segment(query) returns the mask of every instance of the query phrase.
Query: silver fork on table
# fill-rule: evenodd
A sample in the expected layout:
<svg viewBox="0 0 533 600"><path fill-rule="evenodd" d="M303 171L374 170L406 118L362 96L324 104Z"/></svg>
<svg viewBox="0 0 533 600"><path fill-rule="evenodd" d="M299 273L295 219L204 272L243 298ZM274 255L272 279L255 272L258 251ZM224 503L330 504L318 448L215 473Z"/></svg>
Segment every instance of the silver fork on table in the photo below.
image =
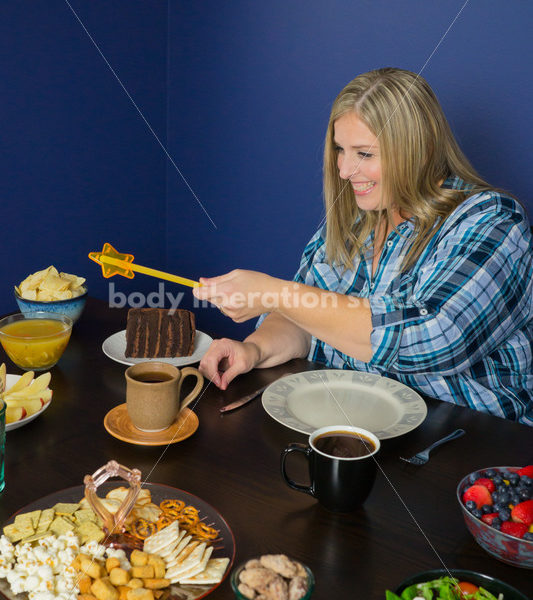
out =
<svg viewBox="0 0 533 600"><path fill-rule="evenodd" d="M407 459L407 458L400 457L400 459L411 464L418 465L422 465L428 462L429 458L429 453L435 448L447 442L458 438L465 434L465 431L462 429L457 429L457 430L445 437L437 441L424 450L419 452L412 457Z"/></svg>

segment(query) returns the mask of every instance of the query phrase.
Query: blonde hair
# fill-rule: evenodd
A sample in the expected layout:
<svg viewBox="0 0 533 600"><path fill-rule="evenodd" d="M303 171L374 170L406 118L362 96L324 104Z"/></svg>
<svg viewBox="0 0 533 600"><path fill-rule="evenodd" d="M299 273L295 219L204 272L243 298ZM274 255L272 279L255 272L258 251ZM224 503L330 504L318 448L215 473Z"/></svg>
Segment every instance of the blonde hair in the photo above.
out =
<svg viewBox="0 0 533 600"><path fill-rule="evenodd" d="M346 85L334 102L327 129L324 153L324 199L327 218L326 235L326 253L328 261L343 264L347 269L352 267L355 256L360 254L368 237L384 219L393 227L392 209L413 219L414 233L410 247L402 265L405 270L416 262L433 235L435 223L442 221L462 202L470 195L493 188L479 176L459 147L455 139L437 98L424 78L409 71L392 68L384 68L362 74ZM381 162L384 205L382 210L364 211L357 208L352 187L339 176L334 139L334 122L348 112L354 112L379 140ZM439 184L450 175L456 175L470 185L467 190L442 189Z"/></svg>

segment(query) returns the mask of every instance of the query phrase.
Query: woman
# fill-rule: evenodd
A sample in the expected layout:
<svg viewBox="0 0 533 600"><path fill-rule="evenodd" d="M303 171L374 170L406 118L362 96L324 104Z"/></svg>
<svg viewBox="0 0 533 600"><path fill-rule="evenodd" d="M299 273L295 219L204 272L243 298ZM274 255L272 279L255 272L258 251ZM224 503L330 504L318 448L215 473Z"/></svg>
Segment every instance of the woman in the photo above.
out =
<svg viewBox="0 0 533 600"><path fill-rule="evenodd" d="M257 329L242 342L227 339L215 340L199 366L201 371L223 390L234 377L255 367L270 367L297 357L308 357L336 368L347 368L379 373L398 380L424 394L533 426L533 259L531 235L525 211L514 199L494 189L477 174L456 143L437 99L424 78L404 70L386 68L360 75L345 87L334 102L326 135L324 158L324 192L327 223L309 241L293 283L256 272L237 270L218 277L201 279L203 286L193 290L196 298L209 300L237 323L264 314Z"/></svg>

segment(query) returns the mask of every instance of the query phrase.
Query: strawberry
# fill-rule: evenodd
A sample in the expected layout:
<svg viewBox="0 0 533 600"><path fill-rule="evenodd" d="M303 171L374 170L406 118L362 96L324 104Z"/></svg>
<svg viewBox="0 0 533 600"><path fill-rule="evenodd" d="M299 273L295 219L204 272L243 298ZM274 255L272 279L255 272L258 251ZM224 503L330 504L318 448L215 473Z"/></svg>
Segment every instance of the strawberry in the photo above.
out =
<svg viewBox="0 0 533 600"><path fill-rule="evenodd" d="M528 465L518 470L518 474L521 476L525 475L531 478L533 478L533 465Z"/></svg>
<svg viewBox="0 0 533 600"><path fill-rule="evenodd" d="M518 538L522 538L528 529L527 525L510 521L504 521L501 526L501 532L511 535Z"/></svg>
<svg viewBox="0 0 533 600"><path fill-rule="evenodd" d="M482 485L486 487L489 491L491 493L493 493L496 489L496 487L492 480L487 478L480 478L476 480L475 484L478 485Z"/></svg>
<svg viewBox="0 0 533 600"><path fill-rule="evenodd" d="M481 518L481 520L485 523L489 525L492 525L493 520L498 517L498 513L496 512L494 513L484 514Z"/></svg>
<svg viewBox="0 0 533 600"><path fill-rule="evenodd" d="M493 501L490 493L488 489L483 485L477 485L477 483L471 486L464 492L463 497L463 503L470 501L474 501L478 509L485 505L492 505Z"/></svg>
<svg viewBox="0 0 533 600"><path fill-rule="evenodd" d="M511 517L512 521L524 524L528 526L533 524L533 500L528 500L518 504L512 509L511 513Z"/></svg>

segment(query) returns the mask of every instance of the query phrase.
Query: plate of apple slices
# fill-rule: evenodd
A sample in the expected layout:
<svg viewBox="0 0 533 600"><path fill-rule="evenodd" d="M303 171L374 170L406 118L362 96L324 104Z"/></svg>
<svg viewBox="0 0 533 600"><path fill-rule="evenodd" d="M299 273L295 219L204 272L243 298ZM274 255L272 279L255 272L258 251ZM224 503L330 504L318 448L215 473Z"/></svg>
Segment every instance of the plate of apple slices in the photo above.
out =
<svg viewBox="0 0 533 600"><path fill-rule="evenodd" d="M6 374L4 363L0 367L0 390L4 390L0 395L4 400L6 407L6 432L24 426L39 416L49 406L52 396L52 391L49 387L51 376L49 372L44 373L35 378L33 371L28 371L22 375Z"/></svg>

